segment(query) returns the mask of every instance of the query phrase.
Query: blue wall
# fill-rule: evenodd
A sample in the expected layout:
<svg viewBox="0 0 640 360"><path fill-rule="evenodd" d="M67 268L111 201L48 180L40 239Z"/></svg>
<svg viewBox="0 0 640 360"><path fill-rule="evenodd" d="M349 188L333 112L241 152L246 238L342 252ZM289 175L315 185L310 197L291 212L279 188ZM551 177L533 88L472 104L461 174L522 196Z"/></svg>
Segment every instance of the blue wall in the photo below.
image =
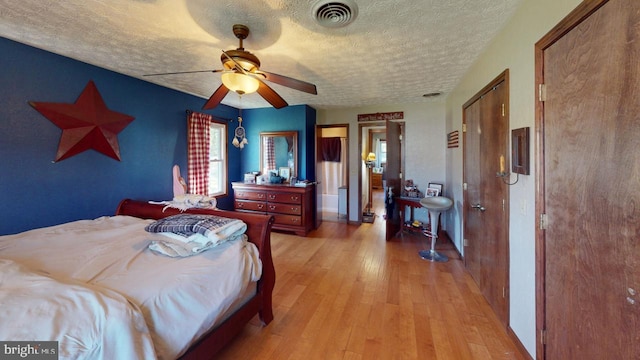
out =
<svg viewBox="0 0 640 360"><path fill-rule="evenodd" d="M187 169L186 138L186 109L199 111L206 100L159 86L15 42L0 37L0 90L2 94L0 100L0 235L76 220L113 214L119 201L124 198L166 200L172 197L171 167L178 163L185 178ZM62 131L29 105L27 101L74 103L90 79L94 81L108 109L136 117L118 136L121 162L92 150L87 151L57 163L53 163ZM315 110L307 106L296 106L277 110L270 108L245 110L247 131L300 130L300 149L306 149L315 121ZM235 108L222 105L208 112L218 119L233 119L229 126L229 181L240 181L243 173L258 166L247 166L259 157L258 139L251 140L248 148L240 150L231 145L238 112ZM309 172L306 167L309 157L305 150L300 150L302 172L313 180L315 172ZM218 199L219 208L233 209L232 196Z"/></svg>
<svg viewBox="0 0 640 360"><path fill-rule="evenodd" d="M76 220L113 214L119 201L124 198L166 200L172 197L171 167L178 163L185 178L187 169L186 136L186 109L200 111L206 100L156 85L2 38L0 38L0 68L2 72L0 79L0 153L0 235ZM118 136L121 161L115 160L93 150L87 151L57 163L53 163L62 131L29 105L27 101L74 103L90 79L94 81L108 109L136 117ZM295 106L278 110L271 108L247 110L244 124L248 131L298 130L302 139L300 144L301 168L308 178L314 179L315 173L308 173L306 167L307 155L304 150L309 138L305 133L315 126L315 110L307 106ZM237 122L238 109L221 105L207 112L222 120L231 119L229 126L229 181L241 181L243 173L258 166L248 166L259 158L258 139L250 139L250 146L242 150L230 145ZM219 208L233 209L232 189L229 185L230 196L218 199Z"/></svg>
<svg viewBox="0 0 640 360"><path fill-rule="evenodd" d="M276 131L298 131L298 179L307 179L315 182L315 136L316 110L306 105L289 106L281 109L265 108L243 110L243 124L249 144L245 148L241 158L241 173L260 170L260 133ZM236 127L238 123L230 123L230 132Z"/></svg>

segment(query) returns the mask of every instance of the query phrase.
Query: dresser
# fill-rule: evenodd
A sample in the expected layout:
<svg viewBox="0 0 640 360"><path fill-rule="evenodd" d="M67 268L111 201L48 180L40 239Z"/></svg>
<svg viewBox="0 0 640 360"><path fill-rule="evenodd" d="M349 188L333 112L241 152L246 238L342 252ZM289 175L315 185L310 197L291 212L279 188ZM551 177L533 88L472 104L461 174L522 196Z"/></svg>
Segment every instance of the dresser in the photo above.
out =
<svg viewBox="0 0 640 360"><path fill-rule="evenodd" d="M371 176L372 188L377 189L382 189L383 187L383 179L382 181L383 174L381 173L372 173Z"/></svg>
<svg viewBox="0 0 640 360"><path fill-rule="evenodd" d="M275 220L272 229L293 232L297 235L301 236L305 236L314 228L315 220L314 198L313 200L315 186L311 185L304 187L291 186L287 184L248 184L237 182L231 183L234 191L234 209L237 211L263 213L273 215Z"/></svg>

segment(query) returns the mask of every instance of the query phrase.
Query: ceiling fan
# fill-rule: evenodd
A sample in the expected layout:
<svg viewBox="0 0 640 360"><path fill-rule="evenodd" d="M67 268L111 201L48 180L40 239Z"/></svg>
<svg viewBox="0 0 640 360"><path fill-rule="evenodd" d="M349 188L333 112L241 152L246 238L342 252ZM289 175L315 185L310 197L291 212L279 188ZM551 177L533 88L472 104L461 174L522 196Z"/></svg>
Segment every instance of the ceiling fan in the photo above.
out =
<svg viewBox="0 0 640 360"><path fill-rule="evenodd" d="M222 51L221 60L223 69L147 74L143 76L153 76L205 72L221 72L222 84L214 92L205 104L202 109L211 109L220 104L229 91L233 91L241 95L257 92L276 109L289 105L285 100L264 82L264 80L310 94L317 95L316 85L310 83L284 76L260 70L260 61L256 56L243 48L243 41L249 34L249 29L246 25L235 24L233 28L233 33L239 40L239 47L234 50Z"/></svg>

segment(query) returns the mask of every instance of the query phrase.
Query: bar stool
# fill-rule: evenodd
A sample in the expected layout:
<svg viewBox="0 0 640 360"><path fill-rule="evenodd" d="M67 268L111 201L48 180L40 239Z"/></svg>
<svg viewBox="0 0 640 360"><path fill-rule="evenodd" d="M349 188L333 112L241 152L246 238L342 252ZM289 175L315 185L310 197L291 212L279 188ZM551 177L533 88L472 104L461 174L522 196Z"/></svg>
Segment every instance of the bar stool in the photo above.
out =
<svg viewBox="0 0 640 360"><path fill-rule="evenodd" d="M452 200L448 198L440 196L436 196L434 197L426 197L420 200L421 205L428 210L430 218L430 231L423 231L424 235L431 238L431 246L429 250L422 250L418 252L421 258L434 262L448 262L448 257L435 251L435 246L438 235L438 220L441 213L445 212L451 208L453 204Z"/></svg>

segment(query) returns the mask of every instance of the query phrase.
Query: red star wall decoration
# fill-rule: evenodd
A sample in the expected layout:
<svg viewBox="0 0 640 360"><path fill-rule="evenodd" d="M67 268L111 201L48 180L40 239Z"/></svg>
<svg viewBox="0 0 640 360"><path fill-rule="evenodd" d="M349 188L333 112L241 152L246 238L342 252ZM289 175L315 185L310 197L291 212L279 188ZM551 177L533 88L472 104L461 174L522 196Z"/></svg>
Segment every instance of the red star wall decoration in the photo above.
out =
<svg viewBox="0 0 640 360"><path fill-rule="evenodd" d="M63 103L29 102L30 105L61 129L62 133L55 161L60 161L90 149L93 149L119 161L120 161L120 154L117 136L135 117L109 110L105 104L93 81L89 82L74 104Z"/></svg>

